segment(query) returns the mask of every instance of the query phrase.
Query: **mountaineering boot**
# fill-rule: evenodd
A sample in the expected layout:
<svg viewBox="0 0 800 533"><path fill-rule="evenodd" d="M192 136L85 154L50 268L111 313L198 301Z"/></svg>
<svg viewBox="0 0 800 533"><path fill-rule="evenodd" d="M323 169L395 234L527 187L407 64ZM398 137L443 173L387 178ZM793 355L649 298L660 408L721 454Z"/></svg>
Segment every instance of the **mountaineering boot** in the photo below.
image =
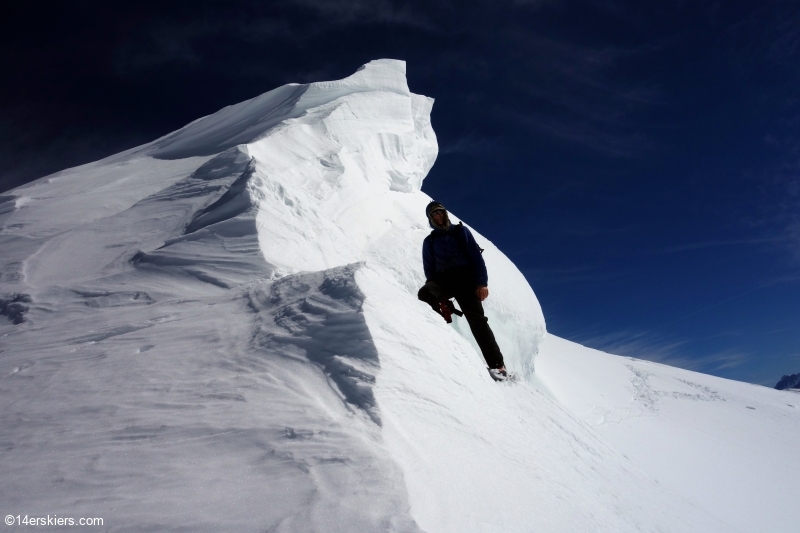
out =
<svg viewBox="0 0 800 533"><path fill-rule="evenodd" d="M502 367L493 369L489 369L490 376L496 381L505 381L509 379L508 374L504 366Z"/></svg>
<svg viewBox="0 0 800 533"><path fill-rule="evenodd" d="M439 312L444 318L447 323L452 323L452 319L451 315L452 313L451 308L452 304L448 301L440 302L440 308Z"/></svg>
<svg viewBox="0 0 800 533"><path fill-rule="evenodd" d="M445 319L447 323L452 323L452 314L459 316L463 316L463 312L455 308L454 303L450 300L447 300L440 302L440 306L439 311Z"/></svg>
<svg viewBox="0 0 800 533"><path fill-rule="evenodd" d="M451 313L456 315L460 317L464 315L465 314L461 311L455 308L454 304L453 304L452 300L447 300L445 303L448 307Z"/></svg>

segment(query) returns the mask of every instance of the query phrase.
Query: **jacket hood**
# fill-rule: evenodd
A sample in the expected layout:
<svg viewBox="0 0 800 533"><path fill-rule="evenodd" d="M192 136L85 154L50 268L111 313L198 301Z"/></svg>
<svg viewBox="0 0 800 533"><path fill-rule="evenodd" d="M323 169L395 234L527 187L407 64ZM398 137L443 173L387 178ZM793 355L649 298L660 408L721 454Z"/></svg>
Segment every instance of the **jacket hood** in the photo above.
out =
<svg viewBox="0 0 800 533"><path fill-rule="evenodd" d="M435 230L446 231L450 229L451 225L449 218L449 215L445 207L440 203L435 201L431 201L426 207L426 215L428 219L430 227ZM444 221L442 226L437 225L434 221L431 215L435 210L440 210L444 211L445 216Z"/></svg>

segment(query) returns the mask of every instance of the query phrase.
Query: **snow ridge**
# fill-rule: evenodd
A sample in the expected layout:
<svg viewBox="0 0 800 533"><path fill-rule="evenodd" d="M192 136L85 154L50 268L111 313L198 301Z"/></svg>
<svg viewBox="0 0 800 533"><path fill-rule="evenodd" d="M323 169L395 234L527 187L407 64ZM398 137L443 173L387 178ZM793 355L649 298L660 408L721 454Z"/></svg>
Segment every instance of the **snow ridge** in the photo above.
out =
<svg viewBox="0 0 800 533"><path fill-rule="evenodd" d="M347 202L389 202L380 195L416 192L435 157L435 139L429 123L430 100L408 93L402 61L374 62L341 82L285 87L200 120L153 143L101 161L44 178L4 196L2 234L3 308L26 321L3 327L2 395L12 400L1 416L4 443L2 500L13 507L66 508L75 513L156 530L419 531L410 513L401 471L381 444L379 408L372 390L380 364L361 309L364 298L353 277L364 263L365 247L384 225L342 246L343 224L359 225L358 217L339 213ZM337 232L323 245L337 250L316 249L312 239L326 232ZM359 121L372 121L360 136L349 135ZM366 185L367 192L352 200L346 196Z"/></svg>
<svg viewBox="0 0 800 533"><path fill-rule="evenodd" d="M488 265L491 295L484 306L509 368L525 378L516 384L494 384L463 319L448 326L415 296L422 283L421 242L429 232L423 209L430 199L420 188L439 150L430 119L433 100L408 91L403 61L372 61L344 80L281 87L198 120L158 140L106 159L49 176L0 196L0 430L1 499L9 509L104 517L111 530L326 532L382 531L427 532L502 531L710 532L787 530L777 519L793 506L799 493L786 487L800 472L793 436L800 425L795 395L738 384L646 362L601 354L546 334L542 309L524 276L499 249L473 229ZM747 435L778 435L777 441L747 439ZM745 465L740 478L730 464Z"/></svg>

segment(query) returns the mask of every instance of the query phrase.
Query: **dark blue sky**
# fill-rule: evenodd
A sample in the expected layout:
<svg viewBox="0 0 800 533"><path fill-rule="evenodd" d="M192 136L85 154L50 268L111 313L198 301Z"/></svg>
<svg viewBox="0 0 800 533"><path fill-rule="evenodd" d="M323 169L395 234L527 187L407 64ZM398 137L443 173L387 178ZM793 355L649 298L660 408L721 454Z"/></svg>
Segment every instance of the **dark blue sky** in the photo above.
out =
<svg viewBox="0 0 800 533"><path fill-rule="evenodd" d="M69 166L87 162L154 139L197 118L286 83L342 78L370 59L389 57L407 60L411 90L436 98L432 120L440 142L440 156L423 188L497 244L522 269L542 303L550 332L591 346L745 381L774 385L783 374L800 372L800 3L793 1L603 1L515 0L394 2L389 0L194 1L138 2L122 6L96 2L7 7L0 23L0 192Z"/></svg>

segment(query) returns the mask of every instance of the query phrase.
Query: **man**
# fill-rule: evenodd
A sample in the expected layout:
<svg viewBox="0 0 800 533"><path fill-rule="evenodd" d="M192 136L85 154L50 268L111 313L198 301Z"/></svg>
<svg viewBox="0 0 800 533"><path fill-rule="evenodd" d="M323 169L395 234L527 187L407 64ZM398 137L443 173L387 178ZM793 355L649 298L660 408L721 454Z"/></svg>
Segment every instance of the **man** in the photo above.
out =
<svg viewBox="0 0 800 533"><path fill-rule="evenodd" d="M502 381L508 377L502 356L481 304L489 295L487 270L479 248L470 231L460 223L456 225L451 224L446 210L441 203L431 201L426 208L426 215L433 230L423 243L423 261L426 283L418 292L418 298L427 303L448 322L452 322L451 314L464 315L488 365L490 374L495 380ZM455 298L462 312L455 310L450 298Z"/></svg>

